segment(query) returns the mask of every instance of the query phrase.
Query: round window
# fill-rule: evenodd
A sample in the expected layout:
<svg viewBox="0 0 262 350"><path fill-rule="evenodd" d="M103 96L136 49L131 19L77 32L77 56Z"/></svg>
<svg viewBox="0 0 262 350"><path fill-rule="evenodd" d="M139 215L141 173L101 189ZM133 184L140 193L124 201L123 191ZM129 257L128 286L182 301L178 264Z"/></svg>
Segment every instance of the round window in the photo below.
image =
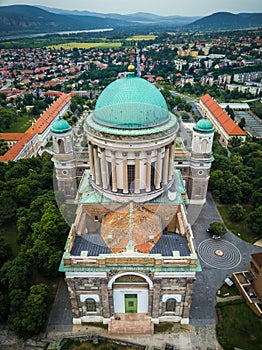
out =
<svg viewBox="0 0 262 350"><path fill-rule="evenodd" d="M67 175L68 174L68 170L63 170L62 173L63 175Z"/></svg>
<svg viewBox="0 0 262 350"><path fill-rule="evenodd" d="M204 171L203 170L199 170L198 173L198 175L203 175Z"/></svg>

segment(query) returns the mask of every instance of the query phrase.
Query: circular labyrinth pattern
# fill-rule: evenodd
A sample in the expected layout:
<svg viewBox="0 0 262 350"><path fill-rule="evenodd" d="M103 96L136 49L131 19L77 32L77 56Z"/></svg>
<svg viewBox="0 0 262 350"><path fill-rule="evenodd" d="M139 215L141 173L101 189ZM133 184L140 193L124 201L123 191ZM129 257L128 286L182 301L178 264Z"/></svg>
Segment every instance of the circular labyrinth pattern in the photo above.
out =
<svg viewBox="0 0 262 350"><path fill-rule="evenodd" d="M231 243L222 239L220 240L207 239L201 242L198 247L198 254L201 260L206 264L214 268L223 270L232 269L239 265L241 261L241 254L237 247ZM220 256L216 254L216 251L222 251L223 255Z"/></svg>

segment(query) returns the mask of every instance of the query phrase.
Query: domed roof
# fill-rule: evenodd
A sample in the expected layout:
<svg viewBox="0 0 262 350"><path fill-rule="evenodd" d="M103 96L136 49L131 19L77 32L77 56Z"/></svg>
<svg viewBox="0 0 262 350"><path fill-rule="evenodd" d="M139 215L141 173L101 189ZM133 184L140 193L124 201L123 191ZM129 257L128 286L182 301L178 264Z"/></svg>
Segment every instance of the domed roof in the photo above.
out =
<svg viewBox="0 0 262 350"><path fill-rule="evenodd" d="M202 120L201 118L193 128L196 131L202 133L210 133L214 132L214 128L212 124L208 119L204 118Z"/></svg>
<svg viewBox="0 0 262 350"><path fill-rule="evenodd" d="M60 119L59 117L53 124L51 128L51 131L54 133L64 133L70 130L71 128L71 127L68 122L64 119Z"/></svg>
<svg viewBox="0 0 262 350"><path fill-rule="evenodd" d="M154 85L143 79L134 76L134 73L129 73L126 77L115 81L106 87L100 95L96 104L93 118L97 123L114 128L133 129L147 128L162 124L169 120L169 114L166 102L162 94Z"/></svg>

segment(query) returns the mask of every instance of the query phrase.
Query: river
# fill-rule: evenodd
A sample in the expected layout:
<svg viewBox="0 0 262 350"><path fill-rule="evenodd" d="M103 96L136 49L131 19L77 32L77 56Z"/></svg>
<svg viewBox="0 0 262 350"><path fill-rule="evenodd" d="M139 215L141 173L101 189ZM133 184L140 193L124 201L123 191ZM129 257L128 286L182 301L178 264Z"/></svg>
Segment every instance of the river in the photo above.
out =
<svg viewBox="0 0 262 350"><path fill-rule="evenodd" d="M2 37L1 36L0 41L3 41L15 39L28 38L42 37L44 36L57 34L60 35L76 33L93 32L102 32L115 30L112 28L104 28L102 29L96 29L84 30L66 31L62 31L46 33L30 34L24 34Z"/></svg>

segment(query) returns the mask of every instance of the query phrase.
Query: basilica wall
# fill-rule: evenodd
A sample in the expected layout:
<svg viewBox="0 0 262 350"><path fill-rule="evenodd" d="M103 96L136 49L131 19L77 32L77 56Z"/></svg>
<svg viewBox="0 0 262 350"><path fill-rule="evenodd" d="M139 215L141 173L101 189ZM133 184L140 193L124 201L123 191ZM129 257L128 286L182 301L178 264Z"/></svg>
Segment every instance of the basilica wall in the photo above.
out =
<svg viewBox="0 0 262 350"><path fill-rule="evenodd" d="M133 291L140 293L140 298L143 294L143 312L146 312L149 316L162 322L167 321L178 322L189 317L189 310L191 302L191 296L193 288L194 278L190 277L168 278L154 278L154 273L146 272L152 282L152 286L143 287L139 288L138 286L129 284L125 286L123 281L121 286L109 287L109 279L122 272L115 270L107 273L107 278L91 277L84 277L66 278L72 306L73 316L79 323L90 322L100 322L113 316L119 310L115 310L115 305L119 305L119 300L114 302L114 295L119 299L121 294L113 292L123 288L124 292L129 293ZM131 278L133 273L129 272ZM122 310L123 314L126 311Z"/></svg>

